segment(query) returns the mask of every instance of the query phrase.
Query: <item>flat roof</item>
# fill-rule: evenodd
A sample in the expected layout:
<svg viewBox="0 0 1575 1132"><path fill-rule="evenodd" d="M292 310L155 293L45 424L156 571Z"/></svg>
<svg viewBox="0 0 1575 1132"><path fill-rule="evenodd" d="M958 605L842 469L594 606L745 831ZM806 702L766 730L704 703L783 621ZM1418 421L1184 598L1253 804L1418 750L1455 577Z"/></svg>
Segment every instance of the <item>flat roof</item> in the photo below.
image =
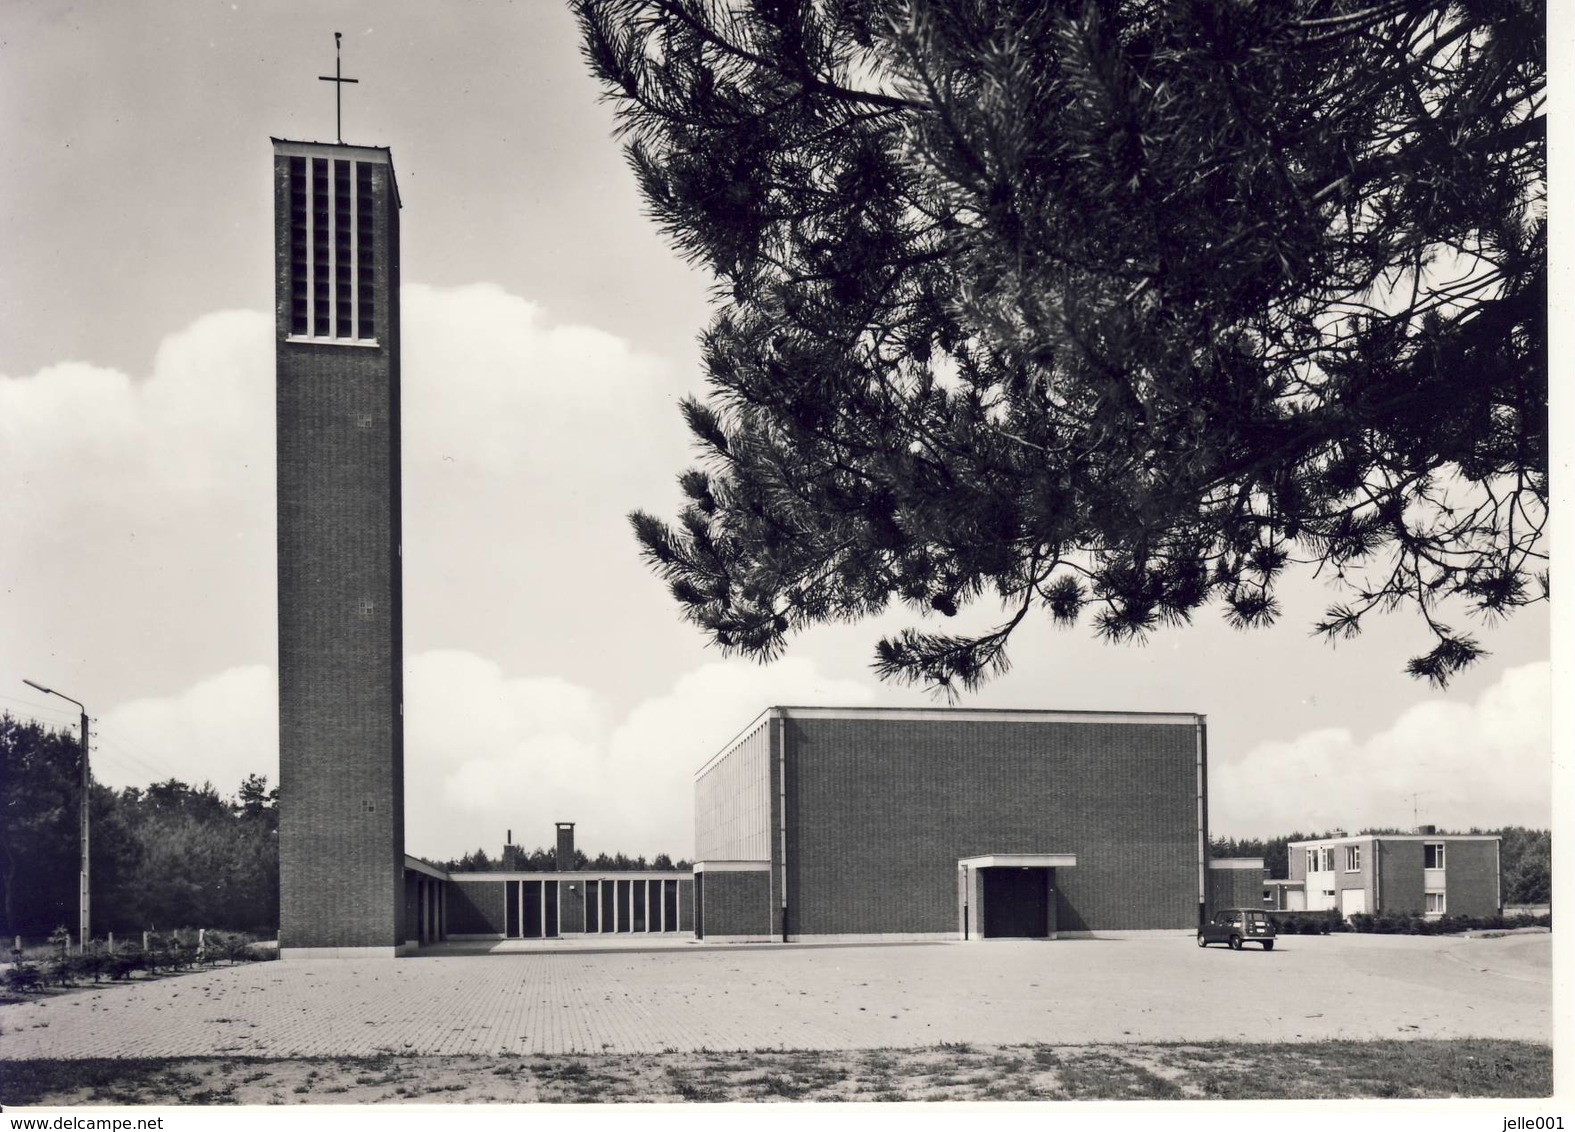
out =
<svg viewBox="0 0 1575 1132"><path fill-rule="evenodd" d="M773 718L835 720L860 718L898 721L1042 723L1121 724L1143 724L1163 726L1199 726L1207 721L1203 713L1003 708L907 707L864 706L844 707L778 705L767 708L736 733L694 772L694 777L699 778L719 759L732 750L745 737Z"/></svg>
<svg viewBox="0 0 1575 1132"><path fill-rule="evenodd" d="M404 868L409 871L414 871L440 879L448 879L449 874L440 868L422 859L407 853L404 856Z"/></svg>
<svg viewBox="0 0 1575 1132"><path fill-rule="evenodd" d="M566 882L614 879L681 879L690 877L693 870L602 870L588 869L573 871L456 871L448 874L448 879L456 881L485 881L489 880L510 881L526 880L537 881L561 881Z"/></svg>
<svg viewBox="0 0 1575 1132"><path fill-rule="evenodd" d="M1385 840L1392 841L1424 841L1428 842L1449 841L1502 841L1501 836L1481 834L1365 834L1349 834L1299 841L1287 842L1287 847L1296 846L1308 846L1363 841Z"/></svg>

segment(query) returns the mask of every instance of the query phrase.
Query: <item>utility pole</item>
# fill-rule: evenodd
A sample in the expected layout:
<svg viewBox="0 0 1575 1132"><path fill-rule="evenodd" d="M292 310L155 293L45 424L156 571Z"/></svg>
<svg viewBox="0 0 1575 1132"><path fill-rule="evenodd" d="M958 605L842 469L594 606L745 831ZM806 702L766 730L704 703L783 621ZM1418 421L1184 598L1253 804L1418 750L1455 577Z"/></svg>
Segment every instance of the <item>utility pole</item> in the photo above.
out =
<svg viewBox="0 0 1575 1132"><path fill-rule="evenodd" d="M81 783L79 905L79 951L84 953L90 937L90 815L91 781L89 754L89 720L85 705L73 698L24 677L23 683L41 692L59 697L75 704L80 712Z"/></svg>

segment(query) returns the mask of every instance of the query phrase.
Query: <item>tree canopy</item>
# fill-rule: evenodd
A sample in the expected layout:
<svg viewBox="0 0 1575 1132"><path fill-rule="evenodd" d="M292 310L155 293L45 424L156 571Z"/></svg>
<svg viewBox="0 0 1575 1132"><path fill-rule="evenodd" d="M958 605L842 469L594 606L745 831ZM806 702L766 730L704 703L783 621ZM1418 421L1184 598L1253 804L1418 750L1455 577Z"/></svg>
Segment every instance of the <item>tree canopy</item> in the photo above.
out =
<svg viewBox="0 0 1575 1132"><path fill-rule="evenodd" d="M118 791L93 781L90 812L92 930L98 935L151 928L209 927L273 933L278 927L277 792L263 776L247 776L233 802L224 800L210 783L195 787L174 779ZM0 856L3 860L4 899L0 935L43 935L64 924L74 929L78 922L81 748L78 737L0 713Z"/></svg>
<svg viewBox="0 0 1575 1132"><path fill-rule="evenodd" d="M680 480L689 501L676 523L631 515L643 552L691 620L725 651L771 659L798 629L882 612L895 598L929 620L988 596L1004 611L988 632L904 631L877 646L880 674L955 692L1004 670L1010 632L1035 610L1068 625L1088 611L1100 636L1130 640L1214 606L1241 628L1275 622L1284 572L1298 566L1328 580L1337 599L1315 629L1333 640L1357 634L1371 612L1412 609L1431 636L1408 670L1441 685L1484 650L1459 617L1494 618L1546 597L1547 437L1544 11L1534 0L1192 0L1188 2L1029 0L575 0L587 59L617 109L644 200L679 252L716 275L716 313L702 340L709 396L682 405L703 456Z"/></svg>

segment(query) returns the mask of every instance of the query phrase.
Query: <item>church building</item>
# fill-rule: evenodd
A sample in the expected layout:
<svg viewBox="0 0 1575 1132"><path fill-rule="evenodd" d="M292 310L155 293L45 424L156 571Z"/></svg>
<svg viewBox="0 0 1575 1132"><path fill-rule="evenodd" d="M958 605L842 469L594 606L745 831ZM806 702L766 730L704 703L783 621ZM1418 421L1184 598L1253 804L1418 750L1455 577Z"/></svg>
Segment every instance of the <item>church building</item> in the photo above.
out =
<svg viewBox="0 0 1575 1132"><path fill-rule="evenodd" d="M773 707L761 715L696 773L696 931L705 939L762 940L1052 938L1101 931L1195 930L1211 892L1206 800L1206 722L1200 714L1023 710Z"/></svg>
<svg viewBox="0 0 1575 1132"><path fill-rule="evenodd" d="M696 773L694 869L606 873L573 869L573 823L558 823L560 871L451 874L405 854L402 650L399 193L388 148L274 139L280 798L280 956L289 958L396 954L443 938L526 939L635 933L685 933L708 940L1053 938L1097 931L1191 931L1209 904L1262 886L1261 861L1222 869L1208 857L1205 723L1202 716L1177 713L774 707Z"/></svg>

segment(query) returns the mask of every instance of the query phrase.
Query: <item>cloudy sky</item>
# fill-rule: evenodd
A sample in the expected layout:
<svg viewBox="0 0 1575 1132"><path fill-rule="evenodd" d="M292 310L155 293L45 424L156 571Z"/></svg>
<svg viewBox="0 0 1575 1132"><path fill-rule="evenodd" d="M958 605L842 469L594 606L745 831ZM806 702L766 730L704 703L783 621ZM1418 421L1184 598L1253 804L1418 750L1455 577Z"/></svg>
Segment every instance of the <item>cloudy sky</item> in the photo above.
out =
<svg viewBox="0 0 1575 1132"><path fill-rule="evenodd" d="M177 776L232 792L248 772L277 776L272 404L271 137L333 139L333 30L345 33L345 140L392 147L403 198L407 848L434 859L500 845L508 828L526 845L548 844L553 820L575 820L586 851L692 853L691 773L742 725L770 704L931 704L923 692L880 685L868 668L875 639L910 616L809 633L771 667L723 659L679 620L661 585L639 563L624 515L636 506L672 514L688 449L675 402L702 389L694 337L706 319L709 282L671 254L643 213L567 16L552 3L39 3L0 11L0 710L53 723L75 723L74 708L22 685L24 675L86 701L95 721L94 773L116 787ZM1549 627L1544 607L1482 632L1491 656L1442 694L1404 675L1404 658L1428 646L1420 625L1399 617L1334 650L1306 632L1331 595L1310 578L1286 587L1281 626L1244 635L1210 612L1139 647L1100 644L1088 629L1020 631L1011 673L965 703L990 707L1198 711L1208 714L1214 832L1243 837L1334 826L1547 824L1551 821Z"/></svg>

